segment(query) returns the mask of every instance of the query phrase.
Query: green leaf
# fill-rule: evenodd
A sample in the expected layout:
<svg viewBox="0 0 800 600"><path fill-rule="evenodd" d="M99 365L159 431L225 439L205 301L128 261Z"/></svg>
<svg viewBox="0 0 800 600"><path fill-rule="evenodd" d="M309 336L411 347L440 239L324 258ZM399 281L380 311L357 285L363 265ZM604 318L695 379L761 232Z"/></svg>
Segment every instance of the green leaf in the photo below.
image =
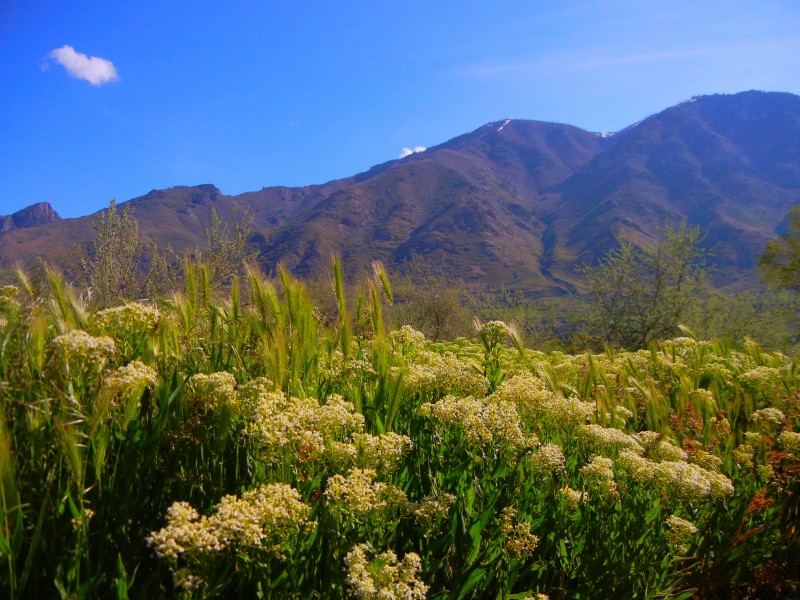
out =
<svg viewBox="0 0 800 600"><path fill-rule="evenodd" d="M117 576L115 580L116 584L116 592L117 600L128 600L128 587L127 574L122 559L121 553L118 553L116 564Z"/></svg>
<svg viewBox="0 0 800 600"><path fill-rule="evenodd" d="M14 556L10 545L3 534L2 529L0 529L0 553L10 556Z"/></svg>
<svg viewBox="0 0 800 600"><path fill-rule="evenodd" d="M468 595L480 582L486 574L487 568L485 567L479 567L479 568L472 570L458 592L456 598L460 600L467 597L475 597L474 595L468 596Z"/></svg>
<svg viewBox="0 0 800 600"><path fill-rule="evenodd" d="M645 517L645 522L648 524L652 523L660 516L661 512L661 508L660 499L656 498L653 501L653 505L651 509L646 512Z"/></svg>
<svg viewBox="0 0 800 600"><path fill-rule="evenodd" d="M116 580L116 594L118 600L128 600L128 589L127 582L121 578Z"/></svg>
<svg viewBox="0 0 800 600"><path fill-rule="evenodd" d="M491 508L484 511L480 516L477 521L470 526L468 532L471 542L471 547L466 559L466 563L469 567L472 565L480 553L482 537L482 533L493 513Z"/></svg>

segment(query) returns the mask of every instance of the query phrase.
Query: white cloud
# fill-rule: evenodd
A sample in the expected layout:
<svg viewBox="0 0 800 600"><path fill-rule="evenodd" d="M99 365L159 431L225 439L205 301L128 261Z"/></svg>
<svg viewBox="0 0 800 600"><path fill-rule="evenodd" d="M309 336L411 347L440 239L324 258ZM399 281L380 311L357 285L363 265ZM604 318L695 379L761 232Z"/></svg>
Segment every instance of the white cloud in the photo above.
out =
<svg viewBox="0 0 800 600"><path fill-rule="evenodd" d="M113 63L109 60L94 56L90 57L85 54L78 52L71 46L66 45L50 52L51 59L63 66L69 74L76 78L87 81L93 85L98 86L118 79L118 73Z"/></svg>
<svg viewBox="0 0 800 600"><path fill-rule="evenodd" d="M416 153L420 152L424 152L428 147L417 146L412 149L407 147L403 147L402 151L398 158L401 159Z"/></svg>

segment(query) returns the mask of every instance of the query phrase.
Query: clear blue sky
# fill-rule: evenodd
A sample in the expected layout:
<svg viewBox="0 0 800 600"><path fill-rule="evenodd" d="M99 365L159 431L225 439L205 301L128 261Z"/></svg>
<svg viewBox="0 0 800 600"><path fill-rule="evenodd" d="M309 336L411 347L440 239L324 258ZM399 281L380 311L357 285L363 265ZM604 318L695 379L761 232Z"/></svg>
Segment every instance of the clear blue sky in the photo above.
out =
<svg viewBox="0 0 800 600"><path fill-rule="evenodd" d="M405 147L431 146L495 120L509 117L565 122L593 131L613 131L694 95L755 89L800 93L800 3L795 0L631 1L372 1L88 1L0 0L0 214L9 214L37 201L50 201L63 217L79 216L104 208L113 196L122 202L156 188L212 183L230 195L274 185L299 186L352 175L399 156Z"/></svg>

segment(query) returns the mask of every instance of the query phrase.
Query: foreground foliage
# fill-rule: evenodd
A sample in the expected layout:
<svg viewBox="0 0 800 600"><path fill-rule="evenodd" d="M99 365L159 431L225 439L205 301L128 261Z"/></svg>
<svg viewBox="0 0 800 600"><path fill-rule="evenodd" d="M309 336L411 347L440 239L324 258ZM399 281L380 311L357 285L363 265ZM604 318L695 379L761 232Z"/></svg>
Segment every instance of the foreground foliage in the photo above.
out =
<svg viewBox="0 0 800 600"><path fill-rule="evenodd" d="M0 293L0 584L10 597L99 596L446 598L748 597L766 588L789 594L797 590L800 445L800 379L795 361L752 344L739 349L686 337L651 345L648 351L573 355L525 350L514 328L498 321L476 322L476 339L434 343L409 327L387 332L382 314L392 292L379 265L352 312L346 301L339 263L333 262L333 291L339 316L323 325L304 286L282 271L272 280L251 267L242 286L235 278L224 297L214 293L207 268L187 265L185 290L159 306L136 303L90 311L56 273L49 272L45 293L38 295L24 275Z"/></svg>
<svg viewBox="0 0 800 600"><path fill-rule="evenodd" d="M767 282L776 287L789 289L795 291L800 291L800 205L796 204L790 210L785 217L786 223L786 231L767 243L764 253L760 256L759 265L762 276Z"/></svg>

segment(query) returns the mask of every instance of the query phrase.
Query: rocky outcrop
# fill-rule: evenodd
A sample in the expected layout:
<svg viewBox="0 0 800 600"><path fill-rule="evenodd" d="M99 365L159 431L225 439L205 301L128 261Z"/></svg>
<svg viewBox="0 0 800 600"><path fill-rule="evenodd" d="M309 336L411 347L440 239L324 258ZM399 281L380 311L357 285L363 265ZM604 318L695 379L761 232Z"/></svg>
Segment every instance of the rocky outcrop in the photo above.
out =
<svg viewBox="0 0 800 600"><path fill-rule="evenodd" d="M0 216L0 233L14 229L17 229L43 225L61 220L61 218L58 214L48 202L39 202L14 213L9 216Z"/></svg>

